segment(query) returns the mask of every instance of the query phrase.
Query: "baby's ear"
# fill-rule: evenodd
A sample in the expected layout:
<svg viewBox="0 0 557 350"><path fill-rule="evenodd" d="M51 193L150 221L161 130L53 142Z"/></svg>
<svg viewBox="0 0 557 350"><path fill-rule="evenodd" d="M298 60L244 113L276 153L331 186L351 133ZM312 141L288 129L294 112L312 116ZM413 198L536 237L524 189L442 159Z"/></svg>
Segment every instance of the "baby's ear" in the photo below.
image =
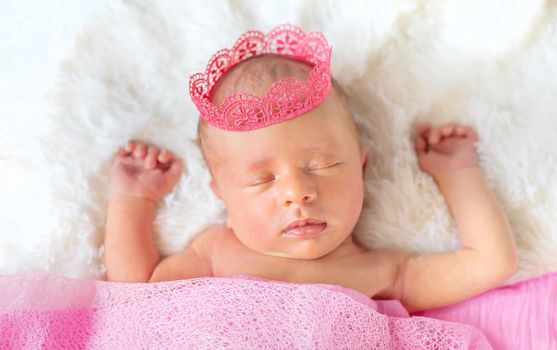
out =
<svg viewBox="0 0 557 350"><path fill-rule="evenodd" d="M362 146L360 147L361 157L363 175L365 175L365 171L367 166L367 149Z"/></svg>
<svg viewBox="0 0 557 350"><path fill-rule="evenodd" d="M211 189L216 196L220 199L222 200L219 190L215 181L211 179L210 184Z"/></svg>

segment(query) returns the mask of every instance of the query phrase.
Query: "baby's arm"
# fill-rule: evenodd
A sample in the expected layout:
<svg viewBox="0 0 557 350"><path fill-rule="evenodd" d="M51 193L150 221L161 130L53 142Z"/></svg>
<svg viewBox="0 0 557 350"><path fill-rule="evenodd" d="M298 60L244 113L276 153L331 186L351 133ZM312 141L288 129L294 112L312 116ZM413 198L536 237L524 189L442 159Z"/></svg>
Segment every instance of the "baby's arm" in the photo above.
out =
<svg viewBox="0 0 557 350"><path fill-rule="evenodd" d="M107 279L111 281L132 282L143 282L148 281L160 259L153 237L153 223L155 215L157 201L170 192L180 177L182 170L182 161L176 158L167 150L160 151L157 147L130 142L125 149L120 149L111 172L111 184L105 238L105 260L107 271Z"/></svg>
<svg viewBox="0 0 557 350"><path fill-rule="evenodd" d="M414 254L401 254L394 290L395 296L411 311L430 309L443 306L466 299L497 286L509 278L517 269L518 261L515 243L508 220L486 183L479 167L475 146L477 135L472 128L452 125L433 129L423 126L419 127L419 134L416 140L416 149L421 168L434 177L449 206L457 225L462 247L451 252L418 255Z"/></svg>
<svg viewBox="0 0 557 350"><path fill-rule="evenodd" d="M105 262L107 270L107 280L123 282L147 282L160 258L153 236L152 228L155 215L156 205L153 201L132 196L112 194L109 201L105 238Z"/></svg>

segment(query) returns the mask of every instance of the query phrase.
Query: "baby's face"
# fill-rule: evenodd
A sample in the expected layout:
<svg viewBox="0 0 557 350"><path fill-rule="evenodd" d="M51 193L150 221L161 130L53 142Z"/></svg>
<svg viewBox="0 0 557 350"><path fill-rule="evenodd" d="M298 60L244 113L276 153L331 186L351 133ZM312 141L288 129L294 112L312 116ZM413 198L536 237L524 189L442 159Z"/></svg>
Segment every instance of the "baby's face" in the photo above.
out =
<svg viewBox="0 0 557 350"><path fill-rule="evenodd" d="M208 126L207 133L220 159L211 186L216 195L224 201L228 214L227 226L232 229L242 243L253 250L266 255L302 259L315 259L330 253L342 243L351 240L351 234L361 212L364 193L363 173L367 152L360 145L352 123L338 96L332 91L320 106L294 119L247 132L231 132ZM302 238L285 234L284 229L294 221L307 218L316 219L326 223L326 227L316 238Z"/></svg>

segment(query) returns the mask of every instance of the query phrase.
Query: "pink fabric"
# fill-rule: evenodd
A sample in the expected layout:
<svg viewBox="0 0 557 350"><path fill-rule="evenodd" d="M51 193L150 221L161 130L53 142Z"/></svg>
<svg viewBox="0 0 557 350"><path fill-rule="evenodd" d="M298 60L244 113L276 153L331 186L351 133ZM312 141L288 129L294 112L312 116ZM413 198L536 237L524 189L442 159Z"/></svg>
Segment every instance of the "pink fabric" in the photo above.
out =
<svg viewBox="0 0 557 350"><path fill-rule="evenodd" d="M553 272L528 280L491 290L468 300L445 307L411 314L412 315L431 317L437 319L470 324L481 330L486 336L494 349L544 349L557 349L557 272Z"/></svg>
<svg viewBox="0 0 557 350"><path fill-rule="evenodd" d="M332 49L321 32L310 32L306 34L299 27L287 23L274 28L266 35L256 29L243 33L231 49L223 49L215 53L209 61L204 73L197 73L190 76L189 85L190 96L205 121L213 126L230 131L247 131L282 122L296 117L314 108L323 102L331 89L330 62ZM222 76L238 64L250 58L262 55L276 55L301 61L313 66L306 81L291 77L287 77L272 84L266 93L261 97L246 93L239 93L228 96L218 107L211 102L212 93Z"/></svg>
<svg viewBox="0 0 557 350"><path fill-rule="evenodd" d="M356 291L333 285L319 284L299 284L269 280L243 275L226 278L204 278L154 283L119 283L90 280L77 280L45 273L0 275L0 349L175 349L440 349L491 349L482 333L472 326L422 317L411 317L397 300L375 301Z"/></svg>

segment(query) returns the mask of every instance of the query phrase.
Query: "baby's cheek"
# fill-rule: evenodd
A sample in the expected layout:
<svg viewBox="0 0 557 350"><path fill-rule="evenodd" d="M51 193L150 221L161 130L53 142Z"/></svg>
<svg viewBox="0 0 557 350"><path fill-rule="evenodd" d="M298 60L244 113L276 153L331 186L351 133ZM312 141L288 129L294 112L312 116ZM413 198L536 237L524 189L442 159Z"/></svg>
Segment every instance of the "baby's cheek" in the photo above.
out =
<svg viewBox="0 0 557 350"><path fill-rule="evenodd" d="M326 187L327 191L326 196L337 213L341 213L347 217L344 218L348 219L355 216L359 216L363 202L363 195L364 187L362 179L357 177L346 176L345 178L336 182L336 183Z"/></svg>
<svg viewBox="0 0 557 350"><path fill-rule="evenodd" d="M275 230L276 228L272 226L275 221L276 214L272 210L271 204L267 201L259 199L260 200L254 200L242 203L239 214L242 225L246 231L249 231L250 236L260 239L264 232L268 232L270 230Z"/></svg>

